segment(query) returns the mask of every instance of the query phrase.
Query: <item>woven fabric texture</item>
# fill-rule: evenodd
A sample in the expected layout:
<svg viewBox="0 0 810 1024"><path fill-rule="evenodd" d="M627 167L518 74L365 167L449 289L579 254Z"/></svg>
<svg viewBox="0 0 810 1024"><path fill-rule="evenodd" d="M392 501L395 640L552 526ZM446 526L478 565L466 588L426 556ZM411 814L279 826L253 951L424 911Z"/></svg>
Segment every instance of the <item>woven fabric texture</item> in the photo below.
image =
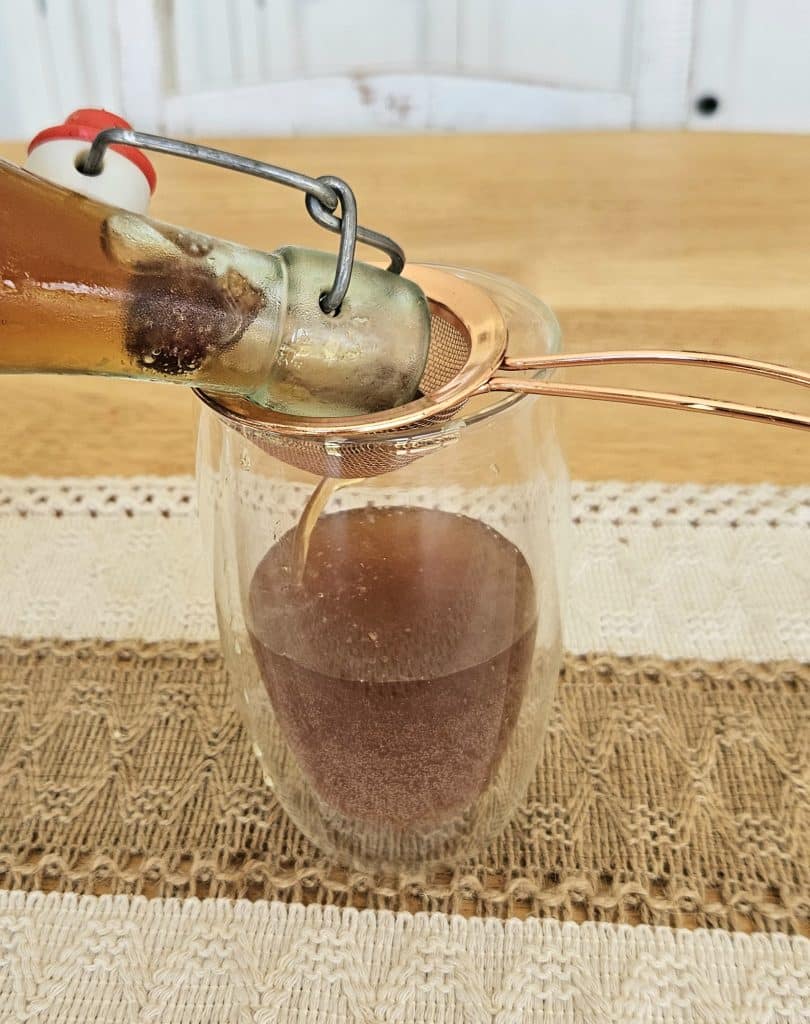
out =
<svg viewBox="0 0 810 1024"><path fill-rule="evenodd" d="M231 702L219 652L213 645L5 641L0 648L0 884L9 889L184 896L233 896L415 911L424 910L490 916L540 914L562 919L809 933L810 923L810 763L806 740L810 707L810 667L793 661L768 664L568 656L537 774L512 826L480 858L421 876L377 877L351 873L325 860L290 822L266 787Z"/></svg>
<svg viewBox="0 0 810 1024"><path fill-rule="evenodd" d="M301 1024L328 1022L351 1024L488 1024L628 1022L743 1024L801 1024L810 1020L810 941L800 938L716 932L562 924L552 920L500 922L422 914L416 916L261 903L100 898L0 892L0 1020L13 1024L58 1020L61 1024L190 1021Z"/></svg>
<svg viewBox="0 0 810 1024"><path fill-rule="evenodd" d="M265 785L231 702L218 647L207 561L200 541L193 480L181 479L0 480L0 981L1 1024L45 1022L364 1022L514 1024L521 1021L810 1024L810 751L810 488L573 484L573 550L565 667L537 774L509 829L475 860L420 875L372 878L330 864L291 824ZM292 522L306 495L292 488L287 509ZM493 514L509 535L509 496Z"/></svg>
<svg viewBox="0 0 810 1024"><path fill-rule="evenodd" d="M574 522L569 597L565 618L565 644L575 654L604 651L625 655L810 661L810 488L782 489L767 486L710 488L615 484L574 484L572 510ZM209 641L217 637L209 564L201 541L192 479L27 481L0 480L0 575L4 589L0 609L0 636ZM292 526L306 499L305 489L290 487L284 509ZM509 536L509 491L493 511L493 525ZM364 504L364 493L353 488L336 496L335 507L346 501ZM426 492L411 499L429 506L436 497ZM464 509L463 493L443 499Z"/></svg>

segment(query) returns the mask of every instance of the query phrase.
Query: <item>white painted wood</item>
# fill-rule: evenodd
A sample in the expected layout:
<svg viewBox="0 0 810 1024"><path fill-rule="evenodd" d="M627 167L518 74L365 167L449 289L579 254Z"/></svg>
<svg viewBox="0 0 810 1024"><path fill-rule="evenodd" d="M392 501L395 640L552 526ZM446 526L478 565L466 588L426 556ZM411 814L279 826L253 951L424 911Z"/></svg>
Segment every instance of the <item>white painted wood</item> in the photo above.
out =
<svg viewBox="0 0 810 1024"><path fill-rule="evenodd" d="M421 0L422 46L425 69L434 72L454 72L458 66L459 22L459 8L465 6L458 0Z"/></svg>
<svg viewBox="0 0 810 1024"><path fill-rule="evenodd" d="M553 85L617 91L624 86L625 24L628 11L628 0L534 0L498 0L490 27L493 39L490 64L486 70L490 77L521 79ZM682 0L666 0L673 8Z"/></svg>
<svg viewBox="0 0 810 1024"><path fill-rule="evenodd" d="M733 60L735 39L735 24L740 23L735 16L740 7L737 0L697 0L695 18L695 38L693 51L688 123L692 128L715 130L728 116L729 99L732 91ZM715 116L704 117L695 111L694 104L700 96L720 96L723 107Z"/></svg>
<svg viewBox="0 0 810 1024"><path fill-rule="evenodd" d="M583 33L584 11L594 0L571 0L564 5L545 0L393 0L372 4L364 0L264 0L260 7L264 85L246 89L198 87L200 55L178 54L178 92L166 99L166 123L181 132L304 133L486 128L509 130L546 127L609 127L629 124L630 96L622 90L629 0L600 0L595 32ZM175 33L184 19L186 39L192 38L192 0L175 0ZM231 77L236 83L250 80L236 59ZM242 20L248 17L247 0L236 0ZM475 73L455 80L447 74L464 69ZM560 79L569 78L578 88L569 90Z"/></svg>
<svg viewBox="0 0 810 1024"><path fill-rule="evenodd" d="M303 56L303 72L308 75L381 72L417 69L424 65L423 9L419 0L388 0L370 3L366 0L300 0L295 12L300 22L300 44Z"/></svg>
<svg viewBox="0 0 810 1024"><path fill-rule="evenodd" d="M0 137L30 137L42 128L59 122L75 108L90 105L121 109L121 98L119 84L118 51L111 0L48 0L21 0L17 3L0 1L0 96Z"/></svg>
<svg viewBox="0 0 810 1024"><path fill-rule="evenodd" d="M616 92L558 88L519 82L495 82L479 79L467 79L456 77L433 78L429 83L429 116L427 128L436 131L528 131L601 128L614 129L630 127L632 103L628 95Z"/></svg>
<svg viewBox="0 0 810 1024"><path fill-rule="evenodd" d="M114 9L112 3L95 0L75 0L75 12L81 44L80 54L88 79L88 102L116 112L122 108L118 55L119 50L114 17Z"/></svg>
<svg viewBox="0 0 810 1024"><path fill-rule="evenodd" d="M143 129L160 129L164 122L208 133L425 130L616 127L810 131L810 0L39 0L0 0L0 137L24 137L63 118L73 107L91 104L118 110ZM700 95L716 95L721 105L713 117L702 117L693 107Z"/></svg>
<svg viewBox="0 0 810 1024"><path fill-rule="evenodd" d="M0 12L0 96L4 96L4 101L0 106L0 138L22 138L25 134L21 112L16 97L16 92L18 85L15 75L15 70L10 59L7 55L7 50L13 43L13 39L3 32L3 25L2 12Z"/></svg>
<svg viewBox="0 0 810 1024"><path fill-rule="evenodd" d="M294 0L265 0L260 5L259 31L261 36L263 78L271 80L281 80L290 79L303 73L304 61L300 36L301 30L300 21L297 17L298 6Z"/></svg>
<svg viewBox="0 0 810 1024"><path fill-rule="evenodd" d="M46 39L46 50L50 64L50 71L54 84L54 101L59 112L59 119L74 109L88 105L91 100L91 92L87 67L82 59L84 48L80 41L79 26L76 7L73 0L50 0L40 8L45 12L43 23Z"/></svg>
<svg viewBox="0 0 810 1024"><path fill-rule="evenodd" d="M460 0L458 15L458 70L475 73L485 73L491 64L493 35L493 28L496 20L494 4L490 0Z"/></svg>
<svg viewBox="0 0 810 1024"><path fill-rule="evenodd" d="M166 107L167 129L178 134L212 134L226 125L230 134L294 134L304 132L326 134L432 130L445 131L537 130L562 128L629 127L632 115L631 96L620 93L549 88L544 86L441 75L369 75L365 76L333 76L169 98Z"/></svg>
<svg viewBox="0 0 810 1024"><path fill-rule="evenodd" d="M122 106L120 112L139 130L160 132L163 122L164 84L167 77L163 65L164 57L163 42L167 37L168 28L161 16L166 13L158 8L156 0L114 0L115 25L118 39L120 88Z"/></svg>
<svg viewBox="0 0 810 1024"><path fill-rule="evenodd" d="M802 0L748 0L730 5L724 0L709 0L700 4L692 97L693 102L702 95L711 94L718 98L720 105L713 117L703 117L693 109L690 118L690 126L697 129L756 130L795 132L810 132L810 4Z"/></svg>
<svg viewBox="0 0 810 1024"><path fill-rule="evenodd" d="M8 105L14 112L8 123L14 126L15 133L25 137L32 135L40 128L55 122L58 105L56 91L48 49L48 39L43 9L34 2L0 3L0 56L10 75L13 86L4 96L3 106Z"/></svg>
<svg viewBox="0 0 810 1024"><path fill-rule="evenodd" d="M195 11L195 0L173 0L171 7L171 60L175 88L182 94L193 93L206 88L201 67L203 56L200 51L201 40L198 34L197 18Z"/></svg>
<svg viewBox="0 0 810 1024"><path fill-rule="evenodd" d="M256 0L232 0L227 8L230 20L230 30L233 52L234 79L240 84L251 84L260 80L262 76L262 56L260 10Z"/></svg>
<svg viewBox="0 0 810 1024"><path fill-rule="evenodd" d="M637 0L635 23L632 27L634 45L632 58L633 90L635 101L634 126L645 128L675 128L684 126L688 119L690 66L692 50L695 0ZM709 0L723 4L725 0Z"/></svg>
<svg viewBox="0 0 810 1024"><path fill-rule="evenodd" d="M199 53L199 70L202 77L196 88L205 89L226 88L240 80L235 64L235 47L231 31L230 3L224 3L220 0L194 0L194 15Z"/></svg>

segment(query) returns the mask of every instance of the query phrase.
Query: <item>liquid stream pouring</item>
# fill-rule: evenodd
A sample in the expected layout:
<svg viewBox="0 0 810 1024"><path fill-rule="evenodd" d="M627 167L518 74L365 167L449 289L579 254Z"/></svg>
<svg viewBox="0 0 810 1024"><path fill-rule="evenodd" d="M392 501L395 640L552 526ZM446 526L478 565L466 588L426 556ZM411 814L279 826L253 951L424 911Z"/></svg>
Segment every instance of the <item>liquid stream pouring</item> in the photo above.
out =
<svg viewBox="0 0 810 1024"><path fill-rule="evenodd" d="M700 365L757 374L804 386L810 385L810 373L760 361L689 351L625 351L509 358L506 332L495 308L472 286L462 287L442 271L416 267L403 276L404 254L393 240L358 225L355 197L346 182L331 176L315 178L219 150L133 131L127 122L102 110L81 110L33 138L25 169L0 161L0 373L65 372L179 383L200 389L204 398L253 429L265 426L294 440L287 457L323 477L372 476L389 468L371 458L332 465L322 442L333 431L343 438L411 428L451 418L474 396L495 390L662 406L808 428L809 416L701 397L553 382L546 372L555 367L637 362ZM340 237L338 256L288 245L268 254L145 217L156 176L144 149L209 163L302 190L310 216ZM387 270L354 260L357 240L378 248L390 257Z"/></svg>

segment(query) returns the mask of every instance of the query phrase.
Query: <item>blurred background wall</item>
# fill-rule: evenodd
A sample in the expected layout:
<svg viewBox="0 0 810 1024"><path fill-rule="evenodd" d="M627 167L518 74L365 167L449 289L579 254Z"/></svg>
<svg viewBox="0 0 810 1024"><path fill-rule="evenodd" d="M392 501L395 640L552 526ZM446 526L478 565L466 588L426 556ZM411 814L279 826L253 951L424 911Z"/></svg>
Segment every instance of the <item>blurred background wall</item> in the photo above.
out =
<svg viewBox="0 0 810 1024"><path fill-rule="evenodd" d="M122 113L140 128L186 134L286 134L405 131L660 128L790 131L810 131L810 2L806 0L0 0L0 138L24 138L81 105L103 105Z"/></svg>

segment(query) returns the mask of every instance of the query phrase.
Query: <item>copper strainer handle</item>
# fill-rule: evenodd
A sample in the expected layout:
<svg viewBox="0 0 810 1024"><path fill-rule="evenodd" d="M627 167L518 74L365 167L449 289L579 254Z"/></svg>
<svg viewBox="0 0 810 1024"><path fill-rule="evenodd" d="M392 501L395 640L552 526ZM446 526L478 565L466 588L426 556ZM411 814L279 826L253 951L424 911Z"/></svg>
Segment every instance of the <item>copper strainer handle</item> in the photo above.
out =
<svg viewBox="0 0 810 1024"><path fill-rule="evenodd" d="M791 412L741 404L704 397L621 388L559 383L548 380L525 380L497 373L489 380L486 390L516 392L554 397L567 397L656 407L720 415L810 430L810 417ZM641 363L681 364L749 373L810 388L810 373L776 364L717 354L688 351L644 350L596 352L521 358L504 357L500 371L539 370L572 366Z"/></svg>

